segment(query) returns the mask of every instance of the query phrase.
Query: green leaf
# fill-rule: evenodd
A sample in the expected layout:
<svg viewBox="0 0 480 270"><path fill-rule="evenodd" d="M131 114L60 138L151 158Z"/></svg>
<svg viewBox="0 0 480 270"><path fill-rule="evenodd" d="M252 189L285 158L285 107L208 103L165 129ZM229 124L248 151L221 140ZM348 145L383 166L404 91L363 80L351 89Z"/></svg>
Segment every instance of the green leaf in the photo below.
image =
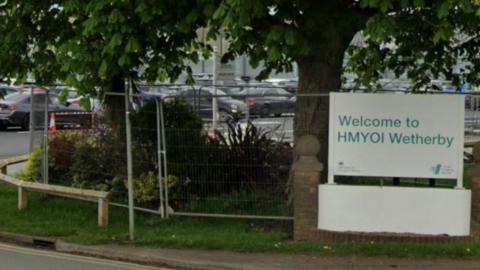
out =
<svg viewBox="0 0 480 270"><path fill-rule="evenodd" d="M450 2L447 0L445 0L438 6L437 11L437 16L438 18L442 18L447 17L450 11Z"/></svg>
<svg viewBox="0 0 480 270"><path fill-rule="evenodd" d="M127 65L129 61L128 55L127 54L123 54L119 59L118 62L119 66L121 66L122 67Z"/></svg>
<svg viewBox="0 0 480 270"><path fill-rule="evenodd" d="M117 9L116 9L112 11L109 17L109 22L114 24L119 23L121 23L125 21L125 18L121 12Z"/></svg>
<svg viewBox="0 0 480 270"><path fill-rule="evenodd" d="M80 100L80 106L86 110L89 111L91 111L91 103L90 98L86 97L82 97Z"/></svg>
<svg viewBox="0 0 480 270"><path fill-rule="evenodd" d="M380 10L385 13L386 12L391 9L393 8L393 4L391 0L382 0L380 3Z"/></svg>
<svg viewBox="0 0 480 270"><path fill-rule="evenodd" d="M292 46L296 44L296 38L295 38L296 36L294 31L292 30L288 30L285 34L285 38L286 44Z"/></svg>
<svg viewBox="0 0 480 270"><path fill-rule="evenodd" d="M67 102L68 96L68 91L67 89L63 89L60 93L60 95L58 97L58 102L61 104L63 104Z"/></svg>
<svg viewBox="0 0 480 270"><path fill-rule="evenodd" d="M113 35L110 41L106 47L104 48L103 52L111 55L115 54L116 48L120 45L122 44L122 40L123 38L121 34L117 33Z"/></svg>
<svg viewBox="0 0 480 270"><path fill-rule="evenodd" d="M214 21L215 20L222 19L226 15L226 11L225 4L221 4L214 13L212 17Z"/></svg>
<svg viewBox="0 0 480 270"><path fill-rule="evenodd" d="M268 35L268 39L270 39L274 41L280 41L284 33L284 28L280 26L276 25L274 25L271 29L270 33Z"/></svg>
<svg viewBox="0 0 480 270"><path fill-rule="evenodd" d="M137 39L133 37L131 37L128 42L125 48L125 51L128 53L132 52L136 53L140 51L140 45Z"/></svg>
<svg viewBox="0 0 480 270"><path fill-rule="evenodd" d="M425 0L414 0L413 2L416 7L421 7L425 6Z"/></svg>
<svg viewBox="0 0 480 270"><path fill-rule="evenodd" d="M410 3L410 0L401 0L400 3L400 7L403 9L408 7Z"/></svg>
<svg viewBox="0 0 480 270"><path fill-rule="evenodd" d="M269 48L267 54L267 59L270 61L276 61L280 59L281 57L281 52L277 46L273 46Z"/></svg>
<svg viewBox="0 0 480 270"><path fill-rule="evenodd" d="M147 12L147 6L144 4L146 3L140 2L137 6L135 10L135 12L141 14L145 12L146 10Z"/></svg>
<svg viewBox="0 0 480 270"><path fill-rule="evenodd" d="M108 77L107 76L108 67L108 63L104 60L103 60L98 71L98 73L99 77L104 78Z"/></svg>
<svg viewBox="0 0 480 270"><path fill-rule="evenodd" d="M378 7L379 3L379 0L369 0L369 6L372 7Z"/></svg>
<svg viewBox="0 0 480 270"><path fill-rule="evenodd" d="M191 24L195 22L199 16L200 14L199 10L195 9L192 9L190 13L187 15L185 19L188 24Z"/></svg>

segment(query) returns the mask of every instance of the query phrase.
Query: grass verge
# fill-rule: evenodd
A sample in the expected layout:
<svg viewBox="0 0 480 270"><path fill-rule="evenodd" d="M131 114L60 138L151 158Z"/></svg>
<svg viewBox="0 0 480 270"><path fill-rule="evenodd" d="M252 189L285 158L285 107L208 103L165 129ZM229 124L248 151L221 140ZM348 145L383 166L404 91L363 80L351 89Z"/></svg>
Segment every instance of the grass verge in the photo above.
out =
<svg viewBox="0 0 480 270"><path fill-rule="evenodd" d="M285 232L277 228L263 229L267 226L256 221L206 218L194 218L180 217L162 220L158 216L136 213L136 231L137 239L133 242L128 242L126 232L128 231L127 210L112 206L110 216L110 225L106 228L99 228L96 224L96 204L70 199L59 198L32 193L29 199L29 207L25 210L20 212L16 210L16 203L17 197L16 190L0 183L0 230L8 232L39 236L61 237L68 242L91 245L102 244L131 244L145 246L179 248L210 249L218 249L243 252L272 252L293 254L304 253L327 255L353 255L407 257L439 257L462 258L480 258L480 243L458 244L380 244L382 243L324 245L320 243L302 242L292 242Z"/></svg>

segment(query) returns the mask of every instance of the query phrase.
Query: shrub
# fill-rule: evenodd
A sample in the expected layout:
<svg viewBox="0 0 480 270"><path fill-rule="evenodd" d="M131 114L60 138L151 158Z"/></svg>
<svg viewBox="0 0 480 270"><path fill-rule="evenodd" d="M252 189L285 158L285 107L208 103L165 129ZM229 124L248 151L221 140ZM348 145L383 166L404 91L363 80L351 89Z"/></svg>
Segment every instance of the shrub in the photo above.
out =
<svg viewBox="0 0 480 270"><path fill-rule="evenodd" d="M70 184L71 171L75 160L75 156L77 153L79 145L84 144L88 141L88 137L86 134L75 131L70 131L66 132L61 132L50 138L49 143L49 178L51 183L60 184ZM89 149L92 149L94 145L90 145Z"/></svg>
<svg viewBox="0 0 480 270"><path fill-rule="evenodd" d="M158 179L154 172L149 171L148 173L140 175L140 177L133 179L134 189L134 198L136 203L144 205L145 204L150 204L153 202L158 202L159 198L159 190ZM159 203L156 203L157 208Z"/></svg>
<svg viewBox="0 0 480 270"><path fill-rule="evenodd" d="M268 132L257 128L249 122L245 129L230 123L225 133L217 131L214 138L206 137L201 119L182 102L164 104L164 124L167 148L168 185L171 205L176 208L182 208L192 201L209 197L223 198L229 194L246 194L250 193L265 194L264 198L276 197L283 193L288 179L290 165L292 161L292 150L289 144L271 140ZM124 133L110 128L106 125L97 125L92 131L85 133L65 131L50 139L50 182L69 186L112 191L112 200L126 202L126 152ZM148 207L158 207L159 191L157 176L157 125L155 103L148 103L132 115L132 127L135 200L137 204ZM41 163L41 151L36 150L30 157L26 178L30 180L39 179Z"/></svg>
<svg viewBox="0 0 480 270"><path fill-rule="evenodd" d="M19 178L25 181L36 181L41 179L41 173L42 161L43 151L41 147L37 147L33 149L33 150L30 154L27 160L24 173L20 173Z"/></svg>
<svg viewBox="0 0 480 270"><path fill-rule="evenodd" d="M113 186L112 182L115 177L120 176L125 176L125 163L119 156L124 157L125 153L123 144L115 133L104 127L100 127L85 133L74 131L63 131L50 138L49 143L49 182L53 184L100 190L108 190ZM42 150L39 146L29 157L24 178L27 180L36 181L41 178Z"/></svg>
<svg viewBox="0 0 480 270"><path fill-rule="evenodd" d="M74 161L70 169L69 176L75 184L88 188L99 189L111 189L113 178L120 177L126 178L126 169L125 146L124 139L121 134L105 126L98 126L89 132L86 140L77 142L75 151L73 155Z"/></svg>
<svg viewBox="0 0 480 270"><path fill-rule="evenodd" d="M134 197L136 204L145 207L154 208L158 208L159 206L160 193L158 177L155 173L150 171L141 175L137 178L134 179ZM169 175L166 180L168 188L169 195L174 197L178 197L181 195L185 195L190 182L189 179L183 180L173 175ZM173 206L178 207L180 202L176 201ZM127 183L128 182L124 181L125 190L127 187Z"/></svg>
<svg viewBox="0 0 480 270"><path fill-rule="evenodd" d="M105 119L97 118L97 123L91 131L82 133L74 131L63 131L50 138L49 145L49 160L50 183L82 188L112 191L113 200L125 201L126 195L126 150L124 134L124 130L110 128ZM132 115L132 135L135 186L138 191L135 195L136 202L145 205L158 205L158 185L155 174L157 170L157 141L155 103L148 103ZM164 111L167 142L177 146L182 142L182 147L191 146L206 145L206 140L202 132L203 123L200 118L192 112L188 106L180 102L164 104ZM29 165L24 177L28 180L39 180L41 175L42 152L39 147L29 158ZM190 153L173 150L169 152L169 160L177 164L189 162ZM170 173L179 173L183 176L190 175L188 167L183 166L172 166ZM175 177L168 177L173 181L172 188L173 195L182 185L176 183L185 182Z"/></svg>
<svg viewBox="0 0 480 270"><path fill-rule="evenodd" d="M203 132L203 122L186 104L180 101L166 103L163 106L165 135L167 147L167 155L169 174L176 175L181 178L191 175L192 169L188 164L197 161L204 159L198 156L200 152L199 149L206 147L207 141L205 134ZM137 112L132 115L132 127L134 167L137 172L157 171L157 125L156 104L153 102L148 102Z"/></svg>
<svg viewBox="0 0 480 270"><path fill-rule="evenodd" d="M292 150L289 144L280 142L273 141L270 137L270 131L260 130L251 123L248 122L244 130L241 126L235 126L229 123L227 134L216 131L216 139L211 141L212 144L216 144L218 149L220 149L219 154L224 155L221 160L227 185L224 190L238 191L241 192L246 190L257 191L263 190L285 185L288 179L289 167L292 161Z"/></svg>

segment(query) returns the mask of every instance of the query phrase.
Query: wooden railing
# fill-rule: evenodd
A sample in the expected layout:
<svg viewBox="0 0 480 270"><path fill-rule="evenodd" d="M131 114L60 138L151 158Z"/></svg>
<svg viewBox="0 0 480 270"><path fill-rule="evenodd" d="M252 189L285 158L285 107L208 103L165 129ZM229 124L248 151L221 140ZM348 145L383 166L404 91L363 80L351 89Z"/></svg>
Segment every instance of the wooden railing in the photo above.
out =
<svg viewBox="0 0 480 270"><path fill-rule="evenodd" d="M0 181L17 187L18 191L18 209L22 210L26 208L28 204L28 192L38 192L58 196L93 201L98 202L98 226L108 226L108 214L110 193L107 192L83 189L54 185L23 181L7 175L7 167L10 165L16 164L24 162L28 159L28 155L21 156L7 159L0 161Z"/></svg>

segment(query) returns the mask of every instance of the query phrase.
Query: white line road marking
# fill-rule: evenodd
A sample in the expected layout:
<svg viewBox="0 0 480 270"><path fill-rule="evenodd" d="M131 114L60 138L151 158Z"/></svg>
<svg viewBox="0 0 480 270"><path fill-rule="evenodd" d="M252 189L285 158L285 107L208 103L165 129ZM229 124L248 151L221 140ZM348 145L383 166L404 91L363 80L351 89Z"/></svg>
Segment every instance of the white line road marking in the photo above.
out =
<svg viewBox="0 0 480 270"><path fill-rule="evenodd" d="M114 261L103 259L68 254L62 253L58 253L53 251L49 251L34 249L27 248L15 246L0 243L0 250L10 252L14 252L24 254L24 255L39 256L57 259L66 260L84 263L100 265L115 267L121 267L124 269L136 270L140 269L151 270L170 270L167 268L159 268L142 265L135 264L123 262Z"/></svg>

